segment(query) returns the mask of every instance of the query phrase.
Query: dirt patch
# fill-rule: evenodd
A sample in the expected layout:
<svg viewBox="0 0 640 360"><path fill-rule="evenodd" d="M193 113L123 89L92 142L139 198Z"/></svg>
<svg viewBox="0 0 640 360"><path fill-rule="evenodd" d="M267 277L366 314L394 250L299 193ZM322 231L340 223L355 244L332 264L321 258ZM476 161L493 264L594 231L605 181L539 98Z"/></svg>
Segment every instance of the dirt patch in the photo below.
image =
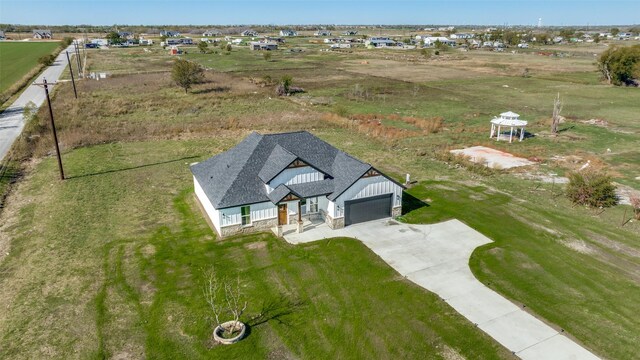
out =
<svg viewBox="0 0 640 360"><path fill-rule="evenodd" d="M266 248L267 242L265 241L260 241L258 242L253 242L245 245L244 247L247 249L251 250L258 249L262 249Z"/></svg>
<svg viewBox="0 0 640 360"><path fill-rule="evenodd" d="M451 150L450 152L454 154L462 155L469 158L469 160L475 163L481 164L491 168L509 169L510 168L534 165L537 164L524 158L517 157L509 153L483 146L468 147L470 148Z"/></svg>
<svg viewBox="0 0 640 360"><path fill-rule="evenodd" d="M562 241L562 244L571 249L580 253L585 254L593 254L597 251L592 248L585 242L581 240L571 239L573 240L568 240Z"/></svg>
<svg viewBox="0 0 640 360"><path fill-rule="evenodd" d="M448 360L464 360L465 358L454 349L444 344L444 348L440 353L443 359Z"/></svg>

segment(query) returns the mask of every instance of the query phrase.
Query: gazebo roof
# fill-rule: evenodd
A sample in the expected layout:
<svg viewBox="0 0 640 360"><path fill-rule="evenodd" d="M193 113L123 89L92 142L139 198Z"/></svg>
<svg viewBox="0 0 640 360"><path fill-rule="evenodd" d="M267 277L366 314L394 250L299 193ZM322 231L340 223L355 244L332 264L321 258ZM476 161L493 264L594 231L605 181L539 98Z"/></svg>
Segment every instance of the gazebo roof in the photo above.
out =
<svg viewBox="0 0 640 360"><path fill-rule="evenodd" d="M490 122L496 125L504 126L523 127L527 125L528 123L527 121L518 119L493 118Z"/></svg>
<svg viewBox="0 0 640 360"><path fill-rule="evenodd" d="M518 118L520 115L511 111L510 111L499 114L502 117L508 117L512 118L513 117Z"/></svg>

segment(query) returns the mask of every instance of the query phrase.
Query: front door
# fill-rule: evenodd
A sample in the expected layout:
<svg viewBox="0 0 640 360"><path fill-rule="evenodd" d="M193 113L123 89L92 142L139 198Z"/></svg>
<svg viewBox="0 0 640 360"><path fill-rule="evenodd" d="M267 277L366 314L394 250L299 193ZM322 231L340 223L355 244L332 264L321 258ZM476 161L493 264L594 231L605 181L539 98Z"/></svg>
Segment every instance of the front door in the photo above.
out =
<svg viewBox="0 0 640 360"><path fill-rule="evenodd" d="M288 217L287 204L279 204L278 207L278 225L287 225L288 223Z"/></svg>

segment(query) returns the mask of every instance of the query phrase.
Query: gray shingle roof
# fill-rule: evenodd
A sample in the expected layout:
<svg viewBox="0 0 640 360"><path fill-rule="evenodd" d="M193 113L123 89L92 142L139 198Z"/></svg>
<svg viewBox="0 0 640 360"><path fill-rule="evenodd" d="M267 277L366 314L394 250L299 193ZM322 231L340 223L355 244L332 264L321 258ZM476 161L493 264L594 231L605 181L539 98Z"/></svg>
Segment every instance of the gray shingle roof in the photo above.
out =
<svg viewBox="0 0 640 360"><path fill-rule="evenodd" d="M339 150L315 136L305 131L298 132L260 135L254 131L237 145L229 150L191 166L192 173L215 208L219 209L269 201L276 203L286 196L290 191L302 197L312 197L326 194L330 200L334 200L371 168L370 164L364 163ZM325 180L301 184L278 187L268 194L265 185L297 158L327 175Z"/></svg>

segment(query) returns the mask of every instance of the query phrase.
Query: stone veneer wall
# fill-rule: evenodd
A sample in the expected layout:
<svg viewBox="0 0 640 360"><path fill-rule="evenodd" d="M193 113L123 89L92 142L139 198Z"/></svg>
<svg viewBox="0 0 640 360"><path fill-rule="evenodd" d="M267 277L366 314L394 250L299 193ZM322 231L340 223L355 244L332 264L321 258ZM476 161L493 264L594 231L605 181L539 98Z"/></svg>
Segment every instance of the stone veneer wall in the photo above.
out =
<svg viewBox="0 0 640 360"><path fill-rule="evenodd" d="M394 207L393 206L391 215L394 219L395 218L402 215L402 207L400 206L396 206L398 207Z"/></svg>
<svg viewBox="0 0 640 360"><path fill-rule="evenodd" d="M335 218L335 219L328 215L324 210L320 210L320 214L324 220L327 225L332 229L336 229L343 228L345 227L344 218L344 217L339 218Z"/></svg>
<svg viewBox="0 0 640 360"><path fill-rule="evenodd" d="M239 234L246 234L266 230L270 229L278 225L278 221L277 217L272 219L269 219L257 221L253 221L251 225L243 226L239 224L228 226L222 227L220 236L225 237L234 235Z"/></svg>

